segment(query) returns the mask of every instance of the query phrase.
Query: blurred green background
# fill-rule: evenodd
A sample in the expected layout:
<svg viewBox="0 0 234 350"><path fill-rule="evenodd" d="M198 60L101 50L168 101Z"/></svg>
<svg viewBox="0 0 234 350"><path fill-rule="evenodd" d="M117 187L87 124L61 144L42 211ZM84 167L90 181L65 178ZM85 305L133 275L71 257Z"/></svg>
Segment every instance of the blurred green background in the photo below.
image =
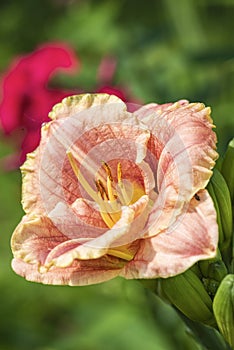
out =
<svg viewBox="0 0 234 350"><path fill-rule="evenodd" d="M32 51L40 44L51 41L66 41L74 48L82 64L81 70L74 76L57 75L52 84L64 88L79 88L86 91L93 91L97 81L97 70L102 58L110 55L116 58L117 66L113 84L127 87L131 94L143 103L154 101L160 103L186 98L192 101L201 101L211 106L219 141L218 148L221 154L234 133L234 0L164 0L159 1L95 0L24 0L18 1L2 0L0 7L1 18L0 25L0 73L4 73L9 64L15 57ZM15 275L10 268L11 254L9 244L11 234L22 215L20 202L21 180L19 170L8 173L1 171L0 178L0 221L1 225L0 248L0 298L1 302L0 333L0 350L97 350L101 349L120 350L143 349L148 350L199 349L173 310L157 299L153 300L137 281L126 281L120 278L97 286L79 287L60 287L46 286L30 283ZM12 152L6 140L1 140L0 157Z"/></svg>

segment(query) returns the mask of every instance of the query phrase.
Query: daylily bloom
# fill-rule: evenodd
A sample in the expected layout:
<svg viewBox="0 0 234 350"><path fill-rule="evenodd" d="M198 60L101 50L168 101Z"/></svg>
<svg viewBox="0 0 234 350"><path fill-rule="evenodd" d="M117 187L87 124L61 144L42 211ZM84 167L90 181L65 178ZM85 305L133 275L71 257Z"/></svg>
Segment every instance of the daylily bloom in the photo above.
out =
<svg viewBox="0 0 234 350"><path fill-rule="evenodd" d="M40 131L42 123L48 121L48 114L54 104L58 103L64 97L77 93L77 91L67 91L60 89L54 89L46 87L53 73L59 70L65 70L72 73L78 68L79 62L73 50L64 43L49 43L40 47L35 51L16 60L2 78L2 92L0 108L0 121L2 129L5 135L12 136L12 140L17 141L21 150L12 161L12 167L17 167L25 161L27 153L31 152L38 146L40 139Z"/></svg>
<svg viewBox="0 0 234 350"><path fill-rule="evenodd" d="M209 108L200 103L190 103L185 100L162 105L152 104L141 107L133 113L128 112L124 103L115 96L104 94L70 96L54 107L50 115L51 121L42 127L42 135L39 147L29 155L22 168L23 176L23 207L26 214L14 232L12 239L12 249L14 257L12 264L14 271L28 280L50 284L84 285L102 282L120 275L128 279L167 277L180 274L199 260L215 257L218 238L218 230L213 202L205 188L211 176L217 154L215 150L216 137L214 132Z"/></svg>

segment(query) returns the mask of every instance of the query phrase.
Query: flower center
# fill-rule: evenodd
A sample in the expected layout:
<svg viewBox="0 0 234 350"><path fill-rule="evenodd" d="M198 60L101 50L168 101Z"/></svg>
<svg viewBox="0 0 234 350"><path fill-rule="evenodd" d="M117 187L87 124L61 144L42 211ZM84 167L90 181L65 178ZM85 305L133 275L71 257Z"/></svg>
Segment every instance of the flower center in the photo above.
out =
<svg viewBox="0 0 234 350"><path fill-rule="evenodd" d="M106 176L104 179L99 173L95 179L96 191L91 187L82 174L79 169L76 162L75 158L72 153L68 150L67 155L72 168L79 182L90 197L99 205L100 209L100 213L103 220L109 228L112 228L121 217L121 207L130 205L134 203L145 194L144 188L135 181L131 182L122 179L122 167L120 161L117 165L117 181L114 181L110 167L106 162L102 162L102 167L105 171Z"/></svg>

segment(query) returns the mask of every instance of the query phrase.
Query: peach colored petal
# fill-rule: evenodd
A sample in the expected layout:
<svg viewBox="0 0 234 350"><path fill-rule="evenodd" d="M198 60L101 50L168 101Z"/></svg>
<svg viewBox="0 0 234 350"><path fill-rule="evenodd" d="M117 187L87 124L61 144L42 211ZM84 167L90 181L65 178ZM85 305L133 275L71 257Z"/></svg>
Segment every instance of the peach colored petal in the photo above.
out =
<svg viewBox="0 0 234 350"><path fill-rule="evenodd" d="M57 229L49 218L45 217L36 216L32 217L24 216L22 220L14 231L11 242L12 251L15 258L23 260L28 263L32 263L38 265L43 265L49 252L55 247L59 244L66 241L67 237L65 236Z"/></svg>
<svg viewBox="0 0 234 350"><path fill-rule="evenodd" d="M156 163L157 179L157 188L159 195L154 207L150 215L148 226L150 236L157 234L173 223L181 212L186 202L190 201L193 195L200 189L204 188L212 174L212 168L218 155L215 150L216 136L212 129L213 125L210 116L210 109L205 107L200 103L189 103L185 101L180 101L176 103L160 109L159 106L149 105L136 112L138 117L149 126L153 136L157 141L151 143L151 147L159 144L160 152L152 147L149 151L159 158Z"/></svg>
<svg viewBox="0 0 234 350"><path fill-rule="evenodd" d="M87 285L104 282L118 276L125 262L124 262L117 258L110 256L106 256L99 259L94 260L82 261L74 261L73 264L65 269L63 268L51 267L49 271L40 272L36 264L32 264L26 263L19 259L13 259L12 263L12 267L15 272L23 277L29 281L41 283L45 284L62 285L78 286Z"/></svg>
<svg viewBox="0 0 234 350"><path fill-rule="evenodd" d="M114 95L111 95L103 93L101 94L82 94L71 96L67 98L63 99L62 103L59 103L54 106L52 110L49 114L49 117L54 120L55 119L66 118L70 116L74 115L86 109L97 106L109 104L116 104L114 103L122 104L125 109L125 105L121 99Z"/></svg>
<svg viewBox="0 0 234 350"><path fill-rule="evenodd" d="M129 207L122 207L122 214L120 220L110 229L100 236L95 239L89 240L81 245L79 238L78 240L71 240L63 243L55 247L48 255L45 265L49 266L54 265L58 267L65 267L70 266L75 259L84 260L92 259L96 259L101 257L107 254L109 248L115 246L119 246L119 240L130 230L131 224L134 218L134 211Z"/></svg>
<svg viewBox="0 0 234 350"><path fill-rule="evenodd" d="M203 190L198 193L200 200L192 199L188 209L170 229L154 237L142 240L140 248L133 260L126 265L121 275L128 279L137 278L153 278L162 277L166 278L183 272L199 260L215 257L218 238L218 229L216 221L216 215L212 201L207 191Z"/></svg>
<svg viewBox="0 0 234 350"><path fill-rule="evenodd" d="M130 244L143 236L144 232L144 226L151 208L150 205L148 196L144 195L135 203L129 206L123 206L120 220L109 230L93 239L86 231L82 240L82 235L77 239L72 239L57 245L55 248L50 251L45 262L46 266L54 265L58 267L65 267L70 266L75 259L83 260L96 259L108 253L108 249Z"/></svg>
<svg viewBox="0 0 234 350"><path fill-rule="evenodd" d="M23 209L26 214L33 213L40 215L41 214L46 214L44 206L41 198L40 191L40 187L38 173L39 171L38 166L38 160L41 147L40 145L33 153L28 154L25 162L21 168L23 182L22 180L22 203Z"/></svg>
<svg viewBox="0 0 234 350"><path fill-rule="evenodd" d="M68 239L75 239L87 237L87 239L96 238L105 233L108 229L100 214L98 210L98 205L93 202L86 200L82 198L78 198L71 206L68 206L62 202L59 202L56 206L48 215L48 216L59 231L63 232Z"/></svg>
<svg viewBox="0 0 234 350"><path fill-rule="evenodd" d="M104 256L99 259L84 261L74 261L66 269L50 266L49 270L44 266L49 253L63 242L66 247L66 243L74 242L72 240L68 241L66 237L56 228L49 218L45 217L27 217L26 215L16 229L12 237L12 249L14 256L12 266L14 271L27 279L31 281L49 284L59 284L82 285L93 283L98 283L112 278L118 275L125 262L120 259L110 256ZM75 240L76 246L88 240L86 239Z"/></svg>
<svg viewBox="0 0 234 350"><path fill-rule="evenodd" d="M212 130L213 124L210 115L210 108L205 106L201 103L189 103L183 100L163 108L159 105L153 106L153 104L143 107L136 112L139 119L148 126L154 136L165 145L160 156L160 166L158 167L157 182L159 191L168 175L170 175L168 182L171 182L171 178L175 171L173 168L177 163L177 159L188 159L192 168L192 188L190 192L190 198L198 190L205 187L212 173L210 170L214 167L214 162L218 155L215 150L216 146L216 135Z"/></svg>

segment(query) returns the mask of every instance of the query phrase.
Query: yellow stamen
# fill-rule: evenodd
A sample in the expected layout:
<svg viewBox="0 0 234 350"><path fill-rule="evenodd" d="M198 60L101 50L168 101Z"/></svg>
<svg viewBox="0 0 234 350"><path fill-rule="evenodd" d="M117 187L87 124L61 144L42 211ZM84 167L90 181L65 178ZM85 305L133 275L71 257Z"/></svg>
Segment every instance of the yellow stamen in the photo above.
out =
<svg viewBox="0 0 234 350"><path fill-rule="evenodd" d="M112 182L111 178L108 176L107 179L107 184L108 196L110 201L115 201L115 197L113 193Z"/></svg>
<svg viewBox="0 0 234 350"><path fill-rule="evenodd" d="M96 186L98 191L101 195L102 199L107 201L108 199L109 201L108 194L109 193L107 193L105 188L101 180L99 178L96 182Z"/></svg>
<svg viewBox="0 0 234 350"><path fill-rule="evenodd" d="M103 220L110 229L118 222L121 217L122 210L121 209L121 205L127 205L132 204L140 198L145 193L143 188L139 187L139 185L132 183L130 184L126 183L124 184L122 180L122 168L121 163L118 163L117 168L117 174L118 184L115 189L113 186L113 179L109 165L103 161L103 166L106 172L107 176L107 180L100 180L104 178L102 177L98 178L95 182L97 192L93 190L93 189L86 180L78 167L77 162L78 161L73 155L71 151L67 151L67 155L71 166L78 180L84 189L95 202L99 204L100 210L101 215ZM110 249L109 254L127 260L131 260L133 257L131 253L123 247L117 247L119 248Z"/></svg>
<svg viewBox="0 0 234 350"><path fill-rule="evenodd" d="M128 205L131 201L131 199L128 194L122 180L122 167L120 161L117 166L117 171L118 185L120 190L120 194L122 205Z"/></svg>
<svg viewBox="0 0 234 350"><path fill-rule="evenodd" d="M128 250L128 245L124 245L126 246L122 246L114 248L108 250L107 254L110 255L121 258L122 259L129 261L133 259L134 256L135 255Z"/></svg>
<svg viewBox="0 0 234 350"><path fill-rule="evenodd" d="M111 183L113 180L112 173L111 175L111 170L109 166L106 162L103 162L103 166L107 174L108 178L110 178Z"/></svg>
<svg viewBox="0 0 234 350"><path fill-rule="evenodd" d="M90 196L93 200L97 202L98 201L98 197L97 194L91 187L85 179L79 170L74 157L70 151L67 151L67 155L71 166L78 180L81 184L85 190Z"/></svg>
<svg viewBox="0 0 234 350"><path fill-rule="evenodd" d="M117 168L117 174L118 182L119 184L122 180L122 168L121 163L118 163Z"/></svg>
<svg viewBox="0 0 234 350"><path fill-rule="evenodd" d="M106 203L103 200L101 196L100 191L98 194L99 200L97 201L100 207L100 213L104 221L109 228L112 228L114 226L115 222L112 218L106 207Z"/></svg>
<svg viewBox="0 0 234 350"><path fill-rule="evenodd" d="M131 199L129 195L126 190L126 188L122 181L118 184L122 195L122 197L124 201L124 205L129 205L131 201Z"/></svg>

